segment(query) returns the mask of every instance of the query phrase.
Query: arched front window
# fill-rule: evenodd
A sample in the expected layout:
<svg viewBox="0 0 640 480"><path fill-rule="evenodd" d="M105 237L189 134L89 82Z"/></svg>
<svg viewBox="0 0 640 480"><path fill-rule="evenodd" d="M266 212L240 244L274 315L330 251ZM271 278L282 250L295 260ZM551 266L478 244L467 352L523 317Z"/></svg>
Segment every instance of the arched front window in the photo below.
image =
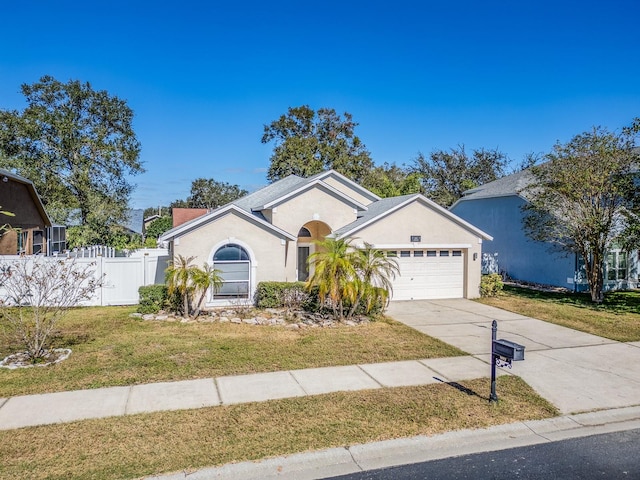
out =
<svg viewBox="0 0 640 480"><path fill-rule="evenodd" d="M249 298L250 282L250 258L246 250L241 246L234 244L226 244L219 248L215 253L213 259L213 267L221 271L221 275L223 282L221 287L213 296L214 299Z"/></svg>

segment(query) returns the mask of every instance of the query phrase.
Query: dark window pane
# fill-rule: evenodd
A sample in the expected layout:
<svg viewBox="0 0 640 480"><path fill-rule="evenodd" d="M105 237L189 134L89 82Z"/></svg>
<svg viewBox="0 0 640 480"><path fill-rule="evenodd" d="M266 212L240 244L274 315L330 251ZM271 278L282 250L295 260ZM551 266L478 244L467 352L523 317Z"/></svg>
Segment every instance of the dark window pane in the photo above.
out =
<svg viewBox="0 0 640 480"><path fill-rule="evenodd" d="M306 237L310 238L311 237L311 233L310 232L307 228L303 227L299 230L298 235L298 237Z"/></svg>
<svg viewBox="0 0 640 480"><path fill-rule="evenodd" d="M224 246L217 250L214 256L213 261L248 261L249 257L246 251L242 247L233 244L229 244Z"/></svg>

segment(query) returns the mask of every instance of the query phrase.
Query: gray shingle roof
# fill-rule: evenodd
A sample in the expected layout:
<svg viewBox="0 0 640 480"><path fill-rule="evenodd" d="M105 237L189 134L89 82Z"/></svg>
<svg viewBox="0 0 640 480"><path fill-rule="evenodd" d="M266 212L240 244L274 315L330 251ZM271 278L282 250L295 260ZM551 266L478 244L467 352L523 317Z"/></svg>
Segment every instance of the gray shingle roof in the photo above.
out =
<svg viewBox="0 0 640 480"><path fill-rule="evenodd" d="M465 191L462 198L457 201L462 201L516 195L522 195L522 190L532 182L532 173L527 169L501 178L475 188Z"/></svg>
<svg viewBox="0 0 640 480"><path fill-rule="evenodd" d="M126 213L126 221L123 226L129 230L134 233L141 234L143 233L143 217L144 209L129 209Z"/></svg>
<svg viewBox="0 0 640 480"><path fill-rule="evenodd" d="M309 181L309 179L296 176L297 175L291 175L286 177L232 202L235 205L248 212L252 212L253 208L259 207L290 193Z"/></svg>

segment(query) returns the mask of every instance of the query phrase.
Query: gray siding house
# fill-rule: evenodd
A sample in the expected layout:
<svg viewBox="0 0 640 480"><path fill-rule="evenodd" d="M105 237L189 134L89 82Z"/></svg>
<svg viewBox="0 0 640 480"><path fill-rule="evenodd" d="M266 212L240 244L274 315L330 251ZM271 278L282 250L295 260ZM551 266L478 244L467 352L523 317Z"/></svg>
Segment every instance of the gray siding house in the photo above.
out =
<svg viewBox="0 0 640 480"><path fill-rule="evenodd" d="M528 184L531 178L527 169L464 192L463 197L450 207L451 212L493 236L493 240L484 241L482 246L483 264L486 270L494 269L516 280L560 287L576 291L588 290L581 259L578 255L554 252L549 243L535 242L526 236L523 227L523 213L521 207L528 202L522 191ZM626 252L613 248L608 254L605 269L605 289L617 289L638 288L638 251Z"/></svg>

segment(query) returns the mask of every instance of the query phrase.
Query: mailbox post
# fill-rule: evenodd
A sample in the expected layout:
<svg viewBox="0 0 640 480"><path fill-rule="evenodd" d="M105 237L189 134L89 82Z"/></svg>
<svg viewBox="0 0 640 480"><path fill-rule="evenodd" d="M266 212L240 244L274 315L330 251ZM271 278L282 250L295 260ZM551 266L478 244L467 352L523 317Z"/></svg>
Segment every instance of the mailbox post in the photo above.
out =
<svg viewBox="0 0 640 480"><path fill-rule="evenodd" d="M497 321L493 319L492 326L492 345L491 352L492 356L491 375L491 390L489 400L491 402L497 402L498 398L496 392L496 368L504 366L511 368L512 361L520 361L524 360L524 346L508 340L502 339L497 340ZM504 363L501 359L505 359Z"/></svg>

